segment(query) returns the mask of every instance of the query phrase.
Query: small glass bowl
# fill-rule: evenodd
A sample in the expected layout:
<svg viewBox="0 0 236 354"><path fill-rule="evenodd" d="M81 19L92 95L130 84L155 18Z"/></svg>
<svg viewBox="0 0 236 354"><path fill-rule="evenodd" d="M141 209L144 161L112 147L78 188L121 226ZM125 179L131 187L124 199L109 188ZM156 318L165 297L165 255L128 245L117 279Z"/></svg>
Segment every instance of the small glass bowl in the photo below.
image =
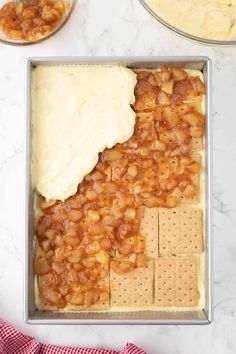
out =
<svg viewBox="0 0 236 354"><path fill-rule="evenodd" d="M8 38L2 30L0 30L0 42L5 44L14 45L28 45L35 44L39 42L43 41L54 35L57 32L65 25L68 20L74 9L76 4L76 0L64 0L65 6L65 13L64 17L57 27L54 28L51 32L44 36L38 39L32 40L25 40L21 39L17 40L9 38ZM5 4L12 0L0 0L0 8Z"/></svg>
<svg viewBox="0 0 236 354"><path fill-rule="evenodd" d="M187 38L198 42L203 44L221 46L236 46L236 39L234 40L216 40L205 38L195 36L185 32L179 29L167 22L162 18L148 5L146 0L139 0L144 7L155 19L166 27L174 32Z"/></svg>

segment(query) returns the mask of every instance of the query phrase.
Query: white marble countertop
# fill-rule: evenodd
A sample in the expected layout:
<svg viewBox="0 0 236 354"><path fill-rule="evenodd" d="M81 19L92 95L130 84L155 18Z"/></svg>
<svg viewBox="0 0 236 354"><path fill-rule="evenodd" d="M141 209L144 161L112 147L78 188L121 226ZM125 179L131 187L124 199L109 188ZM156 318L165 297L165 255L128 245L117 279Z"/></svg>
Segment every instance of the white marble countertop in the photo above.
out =
<svg viewBox="0 0 236 354"><path fill-rule="evenodd" d="M153 19L136 0L78 0L75 12L63 30L47 41L35 46L17 47L0 44L0 241L0 311L1 317L22 331L35 336L38 340L49 343L82 346L93 346L116 349L121 349L128 340L142 347L150 354L225 354L236 353L236 223L235 219L236 209L236 140L235 136L236 122L236 48L211 47L197 44L178 36L164 28ZM208 326L53 326L31 326L23 323L23 283L24 237L25 153L24 126L25 115L24 106L26 58L36 56L72 56L132 55L207 55L213 60L213 90L214 105L213 109L214 141L214 256L215 318L214 323Z"/></svg>

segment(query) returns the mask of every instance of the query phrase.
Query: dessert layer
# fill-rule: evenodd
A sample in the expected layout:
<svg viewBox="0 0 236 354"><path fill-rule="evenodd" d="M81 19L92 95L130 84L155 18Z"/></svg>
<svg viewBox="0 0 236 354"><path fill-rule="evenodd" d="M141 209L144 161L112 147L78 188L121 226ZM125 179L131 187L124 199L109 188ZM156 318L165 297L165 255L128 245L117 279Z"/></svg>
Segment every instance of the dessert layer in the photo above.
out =
<svg viewBox="0 0 236 354"><path fill-rule="evenodd" d="M135 114L130 106L134 101L134 88L136 84L136 75L132 70L119 66L58 66L52 67L38 66L33 72L32 95L32 121L33 125L32 158L32 182L37 191L48 200L54 199L63 200L76 193L78 185L83 179L94 167L98 160L98 154L103 151L106 147L111 148L116 144L125 142L132 135L135 122Z"/></svg>

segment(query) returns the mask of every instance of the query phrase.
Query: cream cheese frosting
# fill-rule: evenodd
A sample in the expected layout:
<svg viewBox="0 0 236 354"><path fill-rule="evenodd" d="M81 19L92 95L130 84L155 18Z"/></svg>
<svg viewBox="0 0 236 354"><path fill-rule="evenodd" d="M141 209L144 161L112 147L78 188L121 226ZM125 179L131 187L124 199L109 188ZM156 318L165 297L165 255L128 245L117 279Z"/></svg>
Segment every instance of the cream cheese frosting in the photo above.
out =
<svg viewBox="0 0 236 354"><path fill-rule="evenodd" d="M148 5L164 20L173 26L187 33L203 38L219 40L229 40L236 39L236 0L164 0L166 1L158 0L146 0Z"/></svg>
<svg viewBox="0 0 236 354"><path fill-rule="evenodd" d="M98 154L103 151L106 147L111 148L116 144L125 142L132 136L135 122L135 114L130 105L135 102L134 91L136 83L136 74L130 69L120 66L72 65L70 66L39 66L34 69L32 83L32 157L31 170L33 187L48 200L54 199L63 200L76 193L78 185L83 179L94 167L98 160Z"/></svg>

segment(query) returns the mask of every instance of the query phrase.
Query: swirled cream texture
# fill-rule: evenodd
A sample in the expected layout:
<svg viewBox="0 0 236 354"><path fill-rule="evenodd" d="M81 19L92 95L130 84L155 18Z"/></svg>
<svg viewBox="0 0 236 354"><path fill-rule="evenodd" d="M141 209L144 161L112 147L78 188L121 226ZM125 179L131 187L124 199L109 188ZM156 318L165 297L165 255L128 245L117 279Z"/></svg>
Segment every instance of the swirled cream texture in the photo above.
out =
<svg viewBox="0 0 236 354"><path fill-rule="evenodd" d="M48 200L54 199L63 200L76 193L78 185L83 179L94 167L98 160L98 154L103 151L106 147L110 148L116 144L125 142L132 136L135 122L135 114L130 105L135 102L134 91L136 83L136 74L130 69L120 66L73 65L69 66L39 66L34 69L32 83L32 159L31 163L32 183L33 187Z"/></svg>
<svg viewBox="0 0 236 354"><path fill-rule="evenodd" d="M187 33L203 38L217 40L229 40L236 39L236 0L158 0L147 0L147 3L160 17L171 25Z"/></svg>

